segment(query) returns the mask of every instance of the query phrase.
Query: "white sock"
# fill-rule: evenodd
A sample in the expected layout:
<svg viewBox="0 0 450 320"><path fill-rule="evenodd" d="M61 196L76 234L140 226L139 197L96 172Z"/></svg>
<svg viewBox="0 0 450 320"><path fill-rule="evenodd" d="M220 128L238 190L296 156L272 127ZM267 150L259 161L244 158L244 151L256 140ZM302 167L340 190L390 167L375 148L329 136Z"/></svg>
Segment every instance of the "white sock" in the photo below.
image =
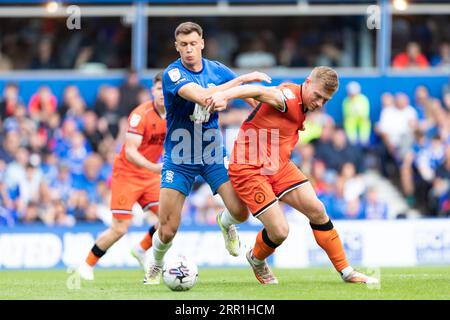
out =
<svg viewBox="0 0 450 320"><path fill-rule="evenodd" d="M163 243L159 238L158 229L154 234L152 238L152 243L153 247L152 247L155 264L162 267L164 263L164 257L166 253L171 246L172 242L167 243Z"/></svg>
<svg viewBox="0 0 450 320"><path fill-rule="evenodd" d="M350 266L349 266L345 268L341 271L342 276L345 278L347 278L353 270L354 269Z"/></svg>
<svg viewBox="0 0 450 320"><path fill-rule="evenodd" d="M145 254L146 250L145 250L141 247L140 243L139 243L135 245L134 250L136 252L139 254Z"/></svg>
<svg viewBox="0 0 450 320"><path fill-rule="evenodd" d="M219 218L222 225L225 229L227 229L232 225L241 223L241 221L236 220L231 214L227 208L226 207L222 213L221 213Z"/></svg>

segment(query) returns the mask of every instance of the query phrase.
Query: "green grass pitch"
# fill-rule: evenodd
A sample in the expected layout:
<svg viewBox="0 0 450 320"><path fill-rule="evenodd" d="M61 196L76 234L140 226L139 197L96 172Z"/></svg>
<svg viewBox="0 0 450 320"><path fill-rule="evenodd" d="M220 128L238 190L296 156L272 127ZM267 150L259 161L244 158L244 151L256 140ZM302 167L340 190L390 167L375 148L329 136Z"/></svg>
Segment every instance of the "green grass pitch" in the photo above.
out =
<svg viewBox="0 0 450 320"><path fill-rule="evenodd" d="M136 269L108 269L96 269L96 279L92 282L81 281L79 289L69 289L67 284L76 288L76 281L70 281L71 274L62 269L22 271L0 271L0 299L146 299L195 300L199 299L214 300L230 299L234 300L281 299L313 299L317 300L326 299L450 299L450 266L438 267L392 268L381 268L379 272L381 279L381 288L369 288L365 285L343 283L335 272L328 268L290 269L275 269L280 285L262 286L255 279L250 269L240 268L219 269L215 268L200 268L198 282L192 290L185 292L172 292L163 284L156 286L144 286L142 282L143 272Z"/></svg>

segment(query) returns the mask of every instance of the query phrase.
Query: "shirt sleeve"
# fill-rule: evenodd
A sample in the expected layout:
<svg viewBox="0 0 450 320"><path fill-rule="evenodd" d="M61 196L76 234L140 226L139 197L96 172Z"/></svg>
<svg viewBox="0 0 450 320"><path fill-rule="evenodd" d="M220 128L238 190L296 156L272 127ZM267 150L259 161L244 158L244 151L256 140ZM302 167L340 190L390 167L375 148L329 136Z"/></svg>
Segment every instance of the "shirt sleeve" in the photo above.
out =
<svg viewBox="0 0 450 320"><path fill-rule="evenodd" d="M216 63L219 65L222 77L224 81L223 82L223 83L227 82L236 78L237 76L232 70L223 64L219 62Z"/></svg>
<svg viewBox="0 0 450 320"><path fill-rule="evenodd" d="M171 67L173 68L169 68L164 72L163 77L163 90L175 96L176 96L180 88L185 85L192 82L192 80L188 77L187 73L179 68L175 67Z"/></svg>
<svg viewBox="0 0 450 320"><path fill-rule="evenodd" d="M134 110L130 115L128 119L128 128L127 132L139 135L144 136L146 123L146 117L142 114L141 113Z"/></svg>
<svg viewBox="0 0 450 320"><path fill-rule="evenodd" d="M279 88L281 91L284 97L285 105L285 110L281 112L285 112L290 108L296 108L298 107L298 103L300 98L297 95L297 91L299 92L299 90L296 90L296 86L284 85L280 85Z"/></svg>

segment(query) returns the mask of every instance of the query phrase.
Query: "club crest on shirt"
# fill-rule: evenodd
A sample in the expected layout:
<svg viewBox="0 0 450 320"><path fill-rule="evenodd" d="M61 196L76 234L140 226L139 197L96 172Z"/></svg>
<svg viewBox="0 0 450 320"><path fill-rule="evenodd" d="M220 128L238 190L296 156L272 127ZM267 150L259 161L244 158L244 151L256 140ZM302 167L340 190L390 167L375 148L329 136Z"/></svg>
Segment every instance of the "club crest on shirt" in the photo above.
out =
<svg viewBox="0 0 450 320"><path fill-rule="evenodd" d="M130 119L129 123L131 127L136 127L139 123L141 119L141 116L137 114L132 114L132 115Z"/></svg>
<svg viewBox="0 0 450 320"><path fill-rule="evenodd" d="M181 74L179 69L178 68L174 68L174 69L169 70L168 73L169 76L172 81L174 82L178 81L181 77Z"/></svg>

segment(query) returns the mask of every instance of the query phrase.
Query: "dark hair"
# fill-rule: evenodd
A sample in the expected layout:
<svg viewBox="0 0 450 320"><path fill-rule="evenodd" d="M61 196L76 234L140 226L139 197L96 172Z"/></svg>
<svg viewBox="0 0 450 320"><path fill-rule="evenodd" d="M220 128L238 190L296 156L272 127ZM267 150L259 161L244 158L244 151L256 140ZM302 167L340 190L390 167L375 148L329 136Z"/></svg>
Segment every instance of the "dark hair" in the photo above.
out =
<svg viewBox="0 0 450 320"><path fill-rule="evenodd" d="M193 32L197 32L200 36L201 38L203 35L203 31L201 27L201 26L196 23L192 22L186 22L179 24L175 31L175 38L180 34L185 34L185 35L189 34Z"/></svg>
<svg viewBox="0 0 450 320"><path fill-rule="evenodd" d="M13 82L9 82L5 84L5 88L8 87L14 87L16 89L20 88L19 87L17 83Z"/></svg>
<svg viewBox="0 0 450 320"><path fill-rule="evenodd" d="M153 80L153 85L157 82L159 81L160 82L162 81L163 73L163 71L158 72L154 77Z"/></svg>

